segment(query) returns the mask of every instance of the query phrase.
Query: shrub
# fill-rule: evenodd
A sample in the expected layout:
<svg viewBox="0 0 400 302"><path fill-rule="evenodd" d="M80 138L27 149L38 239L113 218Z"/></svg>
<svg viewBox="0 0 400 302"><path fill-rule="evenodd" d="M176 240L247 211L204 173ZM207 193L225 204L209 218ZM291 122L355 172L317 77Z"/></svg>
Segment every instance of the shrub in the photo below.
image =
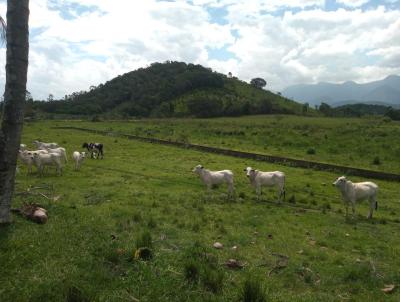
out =
<svg viewBox="0 0 400 302"><path fill-rule="evenodd" d="M133 221L135 222L139 222L143 219L142 218L140 213L134 213L133 217Z"/></svg>
<svg viewBox="0 0 400 302"><path fill-rule="evenodd" d="M184 275L187 281L194 282L198 281L200 273L200 264L196 262L193 260L188 260L184 265Z"/></svg>
<svg viewBox="0 0 400 302"><path fill-rule="evenodd" d="M316 149L314 148L310 148L307 150L307 154L312 155L316 154Z"/></svg>
<svg viewBox="0 0 400 302"><path fill-rule="evenodd" d="M86 302L90 301L80 289L75 286L70 286L67 290L65 300L67 302Z"/></svg>
<svg viewBox="0 0 400 302"><path fill-rule="evenodd" d="M151 216L148 221L148 227L150 228L154 228L158 225L157 224L153 217Z"/></svg>
<svg viewBox="0 0 400 302"><path fill-rule="evenodd" d="M373 165L380 165L381 163L380 159L377 155L373 160L372 164L373 162Z"/></svg>
<svg viewBox="0 0 400 302"><path fill-rule="evenodd" d="M247 302L263 302L267 301L264 288L263 287L260 281L255 279L248 279L244 281L243 288L241 294L240 301Z"/></svg>
<svg viewBox="0 0 400 302"><path fill-rule="evenodd" d="M137 249L145 247L151 248L152 246L152 239L151 235L149 231L145 230L140 235L136 240L136 247Z"/></svg>
<svg viewBox="0 0 400 302"><path fill-rule="evenodd" d="M213 293L217 293L221 291L223 286L223 282L224 276L223 272L219 271L220 270L213 269L210 267L205 265L203 266L202 277L202 281L205 288L213 292Z"/></svg>
<svg viewBox="0 0 400 302"><path fill-rule="evenodd" d="M92 117L91 122L100 122L103 120L99 117L101 116L96 115Z"/></svg>

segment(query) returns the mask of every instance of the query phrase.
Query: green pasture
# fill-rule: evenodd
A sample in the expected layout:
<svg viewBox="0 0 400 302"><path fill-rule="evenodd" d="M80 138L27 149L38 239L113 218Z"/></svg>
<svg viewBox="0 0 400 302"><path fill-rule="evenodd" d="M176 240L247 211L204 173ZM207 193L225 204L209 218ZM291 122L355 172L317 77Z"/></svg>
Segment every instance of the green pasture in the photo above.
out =
<svg viewBox="0 0 400 302"><path fill-rule="evenodd" d="M251 116L236 118L195 119L149 119L126 122L74 122L69 124L97 129L116 131L148 137L153 137L200 144L237 150L290 157L382 171L400 173L400 123L381 117L359 118L334 118L270 115L264 116Z"/></svg>
<svg viewBox="0 0 400 302"><path fill-rule="evenodd" d="M383 163L376 169L388 166L394 171L400 170L388 149L367 141L361 135L353 138L353 145L345 144L351 140L346 131L358 130L380 133L388 132L387 136L377 135L376 139L388 144L395 133L400 132L398 124L379 121L318 119L308 119L283 116L230 119L154 121L96 123L47 121L25 124L22 142L32 146L32 140L55 141L67 149L69 156L86 141L103 142L105 155L104 160L86 159L80 171L74 171L70 159L61 177L52 168L41 178L37 174L27 175L24 166L17 177L15 208L26 202L37 202L49 211L48 224L38 225L15 215L13 224L0 229L0 301L388 301L400 301L400 290L388 294L380 290L389 284L400 285L400 203L398 183L372 180L379 184L378 209L373 220L367 221L368 203L359 204L356 218L345 218L339 194L331 184L338 174L282 166L107 136L95 135L78 131L52 129L51 126L83 126L121 131L143 135L147 129L156 137L170 137L249 151L259 151L328 161L332 158L337 163L353 163L366 168L373 155L378 154ZM264 189L263 199L258 202L243 170L247 165L262 170L280 170L286 173L286 202L277 205L277 191ZM235 175L236 199L228 200L225 187L216 188L209 197L198 179L191 171L197 163L211 169L231 169ZM153 259L146 261L133 258L136 247L151 247ZM357 152L361 141L375 150L360 158ZM232 258L245 265L242 269L227 268L223 263ZM245 300L245 293L260 297L266 300ZM316 154L308 156L305 149L309 146L316 147ZM343 125L342 133L346 140L338 141L339 134L338 125ZM212 248L215 241L221 242L225 247L220 250ZM215 131L227 132L229 128L233 135L217 135ZM336 148L339 153L327 154L328 148ZM309 133L300 137L297 145L295 138L298 133ZM292 145L281 145L283 141L291 141ZM354 161L347 161L351 154Z"/></svg>

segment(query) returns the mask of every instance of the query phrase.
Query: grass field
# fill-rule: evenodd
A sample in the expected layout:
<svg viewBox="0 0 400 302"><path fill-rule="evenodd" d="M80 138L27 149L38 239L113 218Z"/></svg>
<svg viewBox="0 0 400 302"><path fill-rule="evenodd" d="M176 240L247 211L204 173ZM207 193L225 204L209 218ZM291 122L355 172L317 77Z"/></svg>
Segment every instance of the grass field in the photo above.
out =
<svg viewBox="0 0 400 302"><path fill-rule="evenodd" d="M398 139L400 135L400 123L381 118L330 118L272 115L235 118L195 119L155 120L140 120L132 122L110 122L104 123L74 122L73 125L121 132L143 136L183 141L237 150L262 153L338 164L381 171L400 173L400 143Z"/></svg>
<svg viewBox="0 0 400 302"><path fill-rule="evenodd" d="M380 290L387 284L400 285L399 232L400 228L398 183L379 181L379 209L372 221L365 220L368 209L367 202L356 209L361 216L345 220L339 194L331 184L338 175L204 153L196 151L139 142L108 136L93 135L76 131L56 130L49 126L82 125L86 123L53 121L25 124L23 142L28 143L37 138L47 141L55 141L66 147L70 155L86 141L102 141L105 146L105 160L87 160L78 172L73 170L71 161L67 164L63 176L57 177L53 170L41 178L36 175L27 176L24 168L17 178L16 192L23 192L29 187L44 187L35 191L48 196L17 195L14 207L30 201L39 203L49 211L49 222L44 225L38 225L16 216L13 224L0 230L0 301L243 301L244 289L257 295L257 285L261 286L268 301L400 301L400 292L396 290L388 295ZM135 123L88 123L87 126L143 133L146 123L156 137L171 128L178 137L183 130L192 142L206 142L205 128L218 130L215 124L228 131L230 122L232 131L240 131L251 119L232 119L216 119L207 124L203 121L184 120L180 123L166 121L158 126L154 121ZM264 170L281 170L287 174L286 202L278 206L275 191L265 190L263 201L257 201L242 169L248 165ZM228 200L223 187L216 189L210 198L191 169L199 163L212 169L231 169L235 172L236 200ZM262 136L249 136L245 135L210 136L207 142L211 145L225 141L224 146L242 148L254 139L252 148L264 148L256 143ZM267 122L259 131L264 133L271 123L282 124L272 129L295 134L296 121L303 125L301 118L272 117L266 122L260 117L254 119L254 128ZM149 246L154 253L151 261L137 260L133 257L136 247ZM398 171L387 151L376 140L372 149L379 150L383 166L389 161L393 162L393 170ZM231 257L246 264L242 270L232 270L223 265ZM397 124L387 123L375 127L389 127L388 136L383 136L384 140L400 129ZM304 147L282 147L280 154L295 155ZM342 121L315 119L310 121L338 126ZM322 145L316 146L315 158L325 160ZM361 124L351 123L348 128L361 126L378 121L355 120ZM225 246L221 251L211 247L217 240ZM346 146L349 157L358 146ZM360 159L353 163L363 166L369 161ZM315 125L315 130L323 138L324 132ZM326 125L329 141L334 136ZM309 137L318 136L309 129ZM332 141L330 145L340 147Z"/></svg>

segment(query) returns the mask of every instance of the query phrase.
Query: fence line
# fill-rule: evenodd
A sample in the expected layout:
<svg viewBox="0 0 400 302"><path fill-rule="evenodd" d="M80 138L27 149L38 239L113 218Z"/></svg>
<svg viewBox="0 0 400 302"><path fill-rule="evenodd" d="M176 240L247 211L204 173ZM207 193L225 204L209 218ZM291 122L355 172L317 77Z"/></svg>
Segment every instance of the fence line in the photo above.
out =
<svg viewBox="0 0 400 302"><path fill-rule="evenodd" d="M235 157L244 158L280 164L288 166L325 171L341 173L348 175L358 176L393 181L400 181L400 174L390 173L352 167L338 165L311 161L304 160L285 157L254 153L213 147L189 143L180 142L154 138L145 137L134 135L117 132L84 128L69 126L62 126L60 127L52 127L56 129L76 130L103 135L109 135L147 142L180 147L206 152L220 154Z"/></svg>

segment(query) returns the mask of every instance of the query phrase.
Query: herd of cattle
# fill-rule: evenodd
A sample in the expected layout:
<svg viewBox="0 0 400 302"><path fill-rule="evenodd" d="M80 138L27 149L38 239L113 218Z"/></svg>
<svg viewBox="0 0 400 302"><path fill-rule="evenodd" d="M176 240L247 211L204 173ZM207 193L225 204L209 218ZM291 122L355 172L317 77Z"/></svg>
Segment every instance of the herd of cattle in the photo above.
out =
<svg viewBox="0 0 400 302"><path fill-rule="evenodd" d="M348 215L348 208L351 204L353 216L355 213L355 206L357 201L368 200L370 203L370 208L368 218L372 218L373 210L377 210L378 205L376 197L377 197L378 187L374 182L365 182L353 183L344 176L340 176L331 184L338 188L341 193L346 209L346 215ZM278 200L280 203L282 196L285 198L285 173L280 171L264 172L248 167L244 169L251 185L255 188L258 199L261 195L261 190L263 186L270 187L278 187ZM197 165L193 170L194 173L198 174L203 183L204 183L210 192L212 187L215 185L226 183L228 187L228 195L232 196L234 192L234 175L231 170L211 171L205 168L201 165Z"/></svg>
<svg viewBox="0 0 400 302"><path fill-rule="evenodd" d="M55 166L58 174L62 174L63 165L68 161L67 156L66 149L60 146L56 143L47 143L36 140L32 142L36 146L36 150L27 150L27 146L21 143L18 155L21 162L27 166L28 173L32 173L32 166L36 166L39 175L43 175L45 166ZM86 148L89 153L91 158L103 158L103 145L100 143L84 143L81 148ZM72 155L75 166L75 170L79 170L82 163L86 156L86 152L74 151Z"/></svg>
<svg viewBox="0 0 400 302"><path fill-rule="evenodd" d="M62 174L63 165L68 161L67 156L66 149L60 146L56 143L44 143L36 140L32 143L36 146L36 150L28 150L25 144L20 144L19 157L20 161L28 167L28 173L32 173L32 165L36 166L38 171L39 175L43 175L45 166L55 166L58 174ZM372 218L373 210L377 208L378 204L376 199L378 190L378 186L372 182L364 182L354 183L342 176L332 183L340 190L346 209L346 215L348 215L348 208L350 204L354 216L356 202L366 200L370 201L370 208L368 218ZM251 184L255 189L258 198L260 198L263 185L264 187L278 187L278 201L285 198L285 173L278 171L268 172L264 172L248 167L244 169ZM197 165L193 170L200 178L210 192L214 185L227 184L228 188L228 196L232 197L234 193L234 175L231 170L211 171L205 168L201 165ZM103 159L103 145L100 143L83 143L82 148L86 149L92 158L99 158ZM86 156L86 152L74 151L72 154L75 170L79 170Z"/></svg>

